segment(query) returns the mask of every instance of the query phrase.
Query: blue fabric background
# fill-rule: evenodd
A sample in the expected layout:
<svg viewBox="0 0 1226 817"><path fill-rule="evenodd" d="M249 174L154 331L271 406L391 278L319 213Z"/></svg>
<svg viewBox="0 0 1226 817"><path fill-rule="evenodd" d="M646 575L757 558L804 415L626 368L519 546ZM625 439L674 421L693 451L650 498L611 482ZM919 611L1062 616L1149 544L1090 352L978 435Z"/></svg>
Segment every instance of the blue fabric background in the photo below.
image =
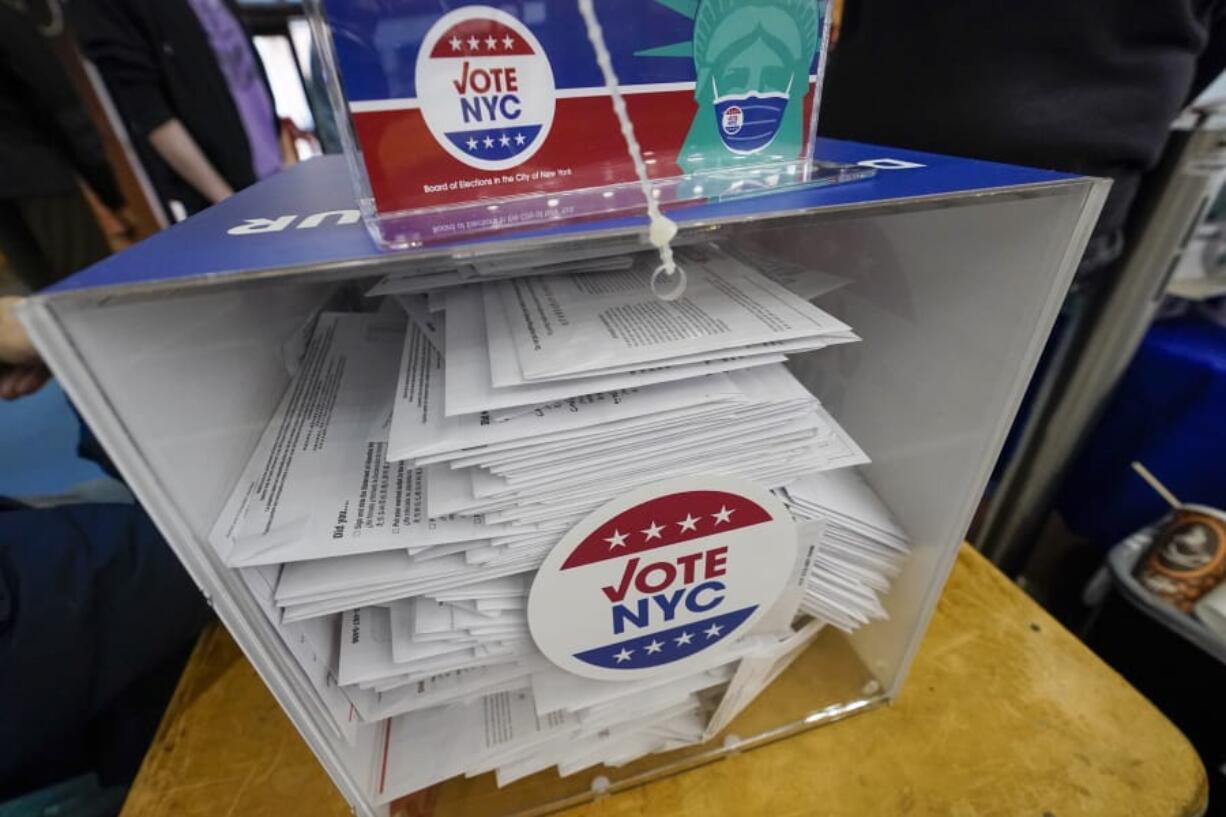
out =
<svg viewBox="0 0 1226 817"><path fill-rule="evenodd" d="M1106 548L1164 514L1168 506L1129 467L1133 459L1142 462L1184 502L1226 507L1226 328L1199 318L1190 317L1158 322L1149 332L1097 426L1065 479L1058 506L1071 530Z"/></svg>

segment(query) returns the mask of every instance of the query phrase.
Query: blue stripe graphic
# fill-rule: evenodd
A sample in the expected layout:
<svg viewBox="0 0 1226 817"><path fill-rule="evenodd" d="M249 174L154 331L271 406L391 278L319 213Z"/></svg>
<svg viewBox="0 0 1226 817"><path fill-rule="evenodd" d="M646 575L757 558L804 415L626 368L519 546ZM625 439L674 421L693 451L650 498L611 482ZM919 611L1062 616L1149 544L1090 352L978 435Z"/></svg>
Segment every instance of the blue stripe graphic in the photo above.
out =
<svg viewBox="0 0 1226 817"><path fill-rule="evenodd" d="M598 667L613 669L638 669L658 666L682 659L701 651L721 641L734 631L758 608L757 604L744 608L647 635L625 640L574 654L575 658Z"/></svg>
<svg viewBox="0 0 1226 817"><path fill-rule="evenodd" d="M527 125L518 127L449 132L444 135L459 149L467 154L483 160L494 161L513 158L531 147L541 129L541 125Z"/></svg>

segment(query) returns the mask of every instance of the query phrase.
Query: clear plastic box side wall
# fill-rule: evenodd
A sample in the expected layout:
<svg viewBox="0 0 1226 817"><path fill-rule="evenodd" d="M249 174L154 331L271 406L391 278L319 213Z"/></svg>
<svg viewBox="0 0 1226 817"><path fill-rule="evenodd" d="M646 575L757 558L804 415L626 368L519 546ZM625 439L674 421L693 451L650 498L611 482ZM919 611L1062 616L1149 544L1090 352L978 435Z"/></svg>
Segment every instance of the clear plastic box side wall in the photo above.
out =
<svg viewBox="0 0 1226 817"><path fill-rule="evenodd" d="M304 5L306 10L315 47L324 73L327 92L353 186L356 200L368 226L377 216L374 200L365 168L365 160L355 134L347 100L344 93L337 64L332 29L326 20L322 8L322 0L305 0ZM378 240L377 233L372 232L372 237Z"/></svg>
<svg viewBox="0 0 1226 817"><path fill-rule="evenodd" d="M709 234L718 243L763 249L822 274L846 279L822 304L852 323L865 341L799 357L792 370L875 459L862 473L912 536L916 550L887 602L891 619L854 635L846 661L862 664L890 694L896 692L922 633L1080 255L1104 192L1101 184L1085 180L1022 191L983 195L937 207L918 205L831 215L789 215L721 228ZM350 744L327 701L327 677L295 651L259 590L258 576L224 567L207 542L209 530L286 385L297 337L337 286L306 272L277 281L206 285L118 298L105 291L70 294L30 305L28 320L78 406L194 578L350 803L362 815L382 813L370 797L377 732L365 727ZM566 797L583 796L591 775L578 775L563 788ZM803 724L802 712L780 712L773 729ZM814 699L811 712L838 702ZM674 770L663 755L658 773Z"/></svg>

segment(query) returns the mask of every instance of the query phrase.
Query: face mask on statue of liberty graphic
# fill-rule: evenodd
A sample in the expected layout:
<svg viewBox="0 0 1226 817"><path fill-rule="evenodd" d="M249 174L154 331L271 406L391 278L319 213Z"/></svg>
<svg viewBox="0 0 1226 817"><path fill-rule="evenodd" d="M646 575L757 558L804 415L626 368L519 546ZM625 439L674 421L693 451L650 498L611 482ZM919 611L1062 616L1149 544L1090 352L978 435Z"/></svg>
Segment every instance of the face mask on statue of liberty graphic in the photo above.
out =
<svg viewBox="0 0 1226 817"><path fill-rule="evenodd" d="M697 110L678 162L687 173L714 171L756 163L794 160L804 150L804 103L820 37L819 0L700 0L696 7L692 54L695 66Z"/></svg>
<svg viewBox="0 0 1226 817"><path fill-rule="evenodd" d="M725 146L734 153L742 155L759 152L771 144L779 131L790 96L792 84L791 78L785 91L779 92L764 92L732 93L721 96L713 77L714 109L718 131Z"/></svg>

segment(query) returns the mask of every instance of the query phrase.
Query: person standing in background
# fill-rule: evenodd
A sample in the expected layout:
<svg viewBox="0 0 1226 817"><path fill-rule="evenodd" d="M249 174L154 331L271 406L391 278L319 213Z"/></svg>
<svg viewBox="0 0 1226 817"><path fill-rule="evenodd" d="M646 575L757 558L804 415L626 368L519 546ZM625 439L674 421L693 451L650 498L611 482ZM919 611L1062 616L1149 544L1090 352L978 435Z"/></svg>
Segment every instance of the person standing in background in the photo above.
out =
<svg viewBox="0 0 1226 817"><path fill-rule="evenodd" d="M122 116L152 180L173 218L194 213L279 170L283 161L271 92L260 62L230 0L75 0L71 11L82 50L96 64ZM179 213L172 202L181 204Z"/></svg>
<svg viewBox="0 0 1226 817"><path fill-rule="evenodd" d="M40 289L110 254L110 247L77 181L83 179L106 206L122 215L123 199L104 154L102 142L57 58L24 12L0 0L0 250L22 282L32 290Z"/></svg>
<svg viewBox="0 0 1226 817"><path fill-rule="evenodd" d="M1076 416L1099 397L1084 390L1077 376L1089 367L1081 352L1089 346L1100 369L1115 365L1101 357L1103 350L1127 337L1109 328L1136 320L1145 310L1125 308L1126 319L1108 309L1119 291L1114 286L1147 218L1143 182L1163 180L1160 166L1173 124L1185 106L1226 68L1226 4L1219 0L1036 0L1026 3L987 3L976 0L846 0L825 76L818 131L825 136L1109 178L1113 183L990 481L998 509L1029 492L1028 520L1003 541L994 540L991 523L973 525L969 534L1009 575L1027 574L1027 590L1055 612L1083 616L1082 590L1102 561L1102 551L1073 537L1044 535L1036 523L1048 515L1076 446L1048 430L1068 426L1067 408ZM1012 461L1019 465L1011 480L1005 467Z"/></svg>
<svg viewBox="0 0 1226 817"><path fill-rule="evenodd" d="M1124 250L1127 221L1143 175L1157 166L1172 123L1186 103L1226 67L1225 9L1219 0L1078 0L1039 0L1029 3L987 3L969 0L936 3L907 0L843 0L836 43L826 69L818 128L824 136L1112 178L1114 182L1079 271L1079 285L1107 275Z"/></svg>

